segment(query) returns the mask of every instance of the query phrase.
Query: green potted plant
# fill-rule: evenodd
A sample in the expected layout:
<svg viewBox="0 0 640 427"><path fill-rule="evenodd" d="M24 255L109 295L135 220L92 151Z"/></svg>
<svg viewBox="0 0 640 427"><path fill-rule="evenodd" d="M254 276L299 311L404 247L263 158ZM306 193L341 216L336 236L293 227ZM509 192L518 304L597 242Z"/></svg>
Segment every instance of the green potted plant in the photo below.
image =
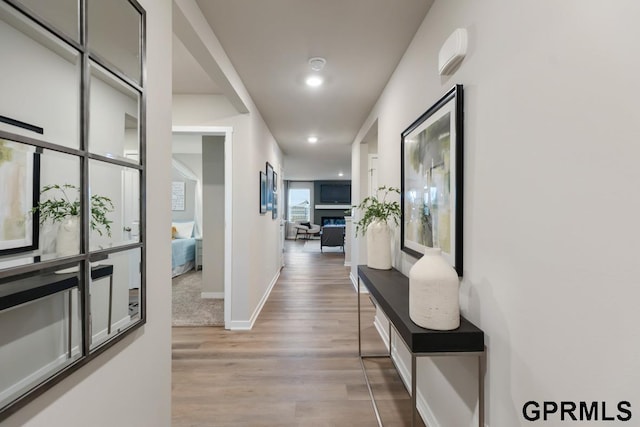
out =
<svg viewBox="0 0 640 427"><path fill-rule="evenodd" d="M47 194L49 198L40 201L33 211L39 213L39 221L42 226L47 220L54 224L59 223L58 233L56 240L56 252L61 256L77 254L79 250L79 217L80 213L79 188L71 184L54 184L45 186L41 191L40 195ZM114 222L108 219L107 214L114 211L114 206L110 198L94 194L90 197L90 229L96 231L101 237L104 233L111 238L111 224ZM76 193L74 198L69 196L71 192Z"/></svg>
<svg viewBox="0 0 640 427"><path fill-rule="evenodd" d="M392 187L381 186L376 191L376 195L367 197L358 205L353 207L362 212L362 218L356 222L356 236L361 235L366 236L367 242L367 265L372 268L381 269L391 269L391 236L390 223L398 226L401 216L401 211L400 204L396 201L388 201L387 198L390 193L395 193L400 194L400 189Z"/></svg>

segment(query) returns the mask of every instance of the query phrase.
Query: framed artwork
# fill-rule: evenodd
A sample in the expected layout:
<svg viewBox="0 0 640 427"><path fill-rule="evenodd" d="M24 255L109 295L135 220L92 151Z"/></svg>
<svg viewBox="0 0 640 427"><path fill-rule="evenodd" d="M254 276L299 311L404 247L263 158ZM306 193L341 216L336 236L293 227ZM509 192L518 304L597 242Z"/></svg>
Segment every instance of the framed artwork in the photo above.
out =
<svg viewBox="0 0 640 427"><path fill-rule="evenodd" d="M39 215L32 210L38 205L40 188L40 152L35 147L7 140L0 139L0 255L4 255L38 249Z"/></svg>
<svg viewBox="0 0 640 427"><path fill-rule="evenodd" d="M402 211L401 232L401 249L412 256L420 257L428 246L442 249L442 254L461 276L463 271L462 255L463 235L462 225L463 191L463 85L456 85L415 121L401 134L401 207Z"/></svg>
<svg viewBox="0 0 640 427"><path fill-rule="evenodd" d="M272 165L268 162L266 162L266 172L267 186L266 190L267 194L267 201L266 205L267 211L271 211L273 208L273 200L274 190L273 192L274 184L273 178L274 176L274 170Z"/></svg>
<svg viewBox="0 0 640 427"><path fill-rule="evenodd" d="M260 171L260 188L259 186L260 194L260 208L259 210L260 214L265 214L267 211L267 178L265 172Z"/></svg>
<svg viewBox="0 0 640 427"><path fill-rule="evenodd" d="M272 215L272 219L277 219L278 215L278 200L277 202L278 196L277 198L278 194L277 193L273 193L273 202Z"/></svg>
<svg viewBox="0 0 640 427"><path fill-rule="evenodd" d="M277 175L277 174L274 170L273 175L273 192L276 193L277 193L278 186Z"/></svg>
<svg viewBox="0 0 640 427"><path fill-rule="evenodd" d="M185 211L185 181L173 181L172 184L172 211Z"/></svg>

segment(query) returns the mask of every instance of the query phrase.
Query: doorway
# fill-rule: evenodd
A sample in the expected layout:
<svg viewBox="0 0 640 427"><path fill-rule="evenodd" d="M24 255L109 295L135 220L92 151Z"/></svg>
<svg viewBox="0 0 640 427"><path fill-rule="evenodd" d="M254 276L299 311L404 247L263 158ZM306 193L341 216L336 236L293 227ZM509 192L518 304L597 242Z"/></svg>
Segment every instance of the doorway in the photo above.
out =
<svg viewBox="0 0 640 427"><path fill-rule="evenodd" d="M202 136L203 171L202 206L202 212L194 214L200 217L201 227L201 250L203 274L203 282L207 280L207 285L203 286L202 298L224 298L224 321L225 329L230 329L231 311L232 285L231 278L232 254L231 250L232 234L232 131L232 127L194 126L174 126L172 130L174 135ZM209 288L207 286L221 281L224 287L221 291L217 288ZM210 212L206 209L220 210Z"/></svg>

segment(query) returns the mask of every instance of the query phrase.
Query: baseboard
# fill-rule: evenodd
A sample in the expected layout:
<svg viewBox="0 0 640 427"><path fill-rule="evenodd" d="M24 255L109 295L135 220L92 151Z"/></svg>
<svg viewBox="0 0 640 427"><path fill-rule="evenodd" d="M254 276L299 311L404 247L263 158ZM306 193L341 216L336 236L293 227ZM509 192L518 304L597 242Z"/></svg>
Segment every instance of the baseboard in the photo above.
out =
<svg viewBox="0 0 640 427"><path fill-rule="evenodd" d="M204 299L224 299L224 292L202 292L201 294L201 298Z"/></svg>
<svg viewBox="0 0 640 427"><path fill-rule="evenodd" d="M441 427L437 420L419 389L418 388L417 393L416 403L418 411L426 425L430 427ZM411 375L410 371L399 356L397 349L394 345L392 352L392 358L400 377L409 393L411 393Z"/></svg>
<svg viewBox="0 0 640 427"><path fill-rule="evenodd" d="M42 381L54 373L69 360L66 352L54 360L4 390L0 391L0 401L5 401L12 395L17 396L29 388ZM80 348L77 346L72 348L71 355L72 359L80 355Z"/></svg>
<svg viewBox="0 0 640 427"><path fill-rule="evenodd" d="M228 327L225 327L225 329L232 330L251 330L253 324L249 321L230 321Z"/></svg>
<svg viewBox="0 0 640 427"><path fill-rule="evenodd" d="M400 377L406 389L411 393L411 376L410 371L404 363L397 350L397 346L393 346L391 353L392 359ZM426 425L430 427L440 427L433 413L429 407L422 393L418 390L416 403L418 411ZM374 319L374 325L385 345L388 351L390 344L389 329L384 327L383 326L377 313Z"/></svg>
<svg viewBox="0 0 640 427"><path fill-rule="evenodd" d="M387 350L389 350L390 342L388 334L388 328L384 328L377 313L376 312L376 316L374 318L374 326L376 329L386 347Z"/></svg>
<svg viewBox="0 0 640 427"><path fill-rule="evenodd" d="M278 269L276 274L271 281L269 285L267 290L258 304L251 317L248 321L236 321L232 320L229 325L229 330L251 330L256 320L268 298L280 275L281 269Z"/></svg>
<svg viewBox="0 0 640 427"><path fill-rule="evenodd" d="M112 325L111 330L112 335L120 328L129 325L131 322L131 316L126 316L120 320ZM96 343L100 342L104 340L109 336L107 327L92 336L92 343Z"/></svg>
<svg viewBox="0 0 640 427"><path fill-rule="evenodd" d="M358 292L358 279L351 273L350 273L349 277L354 289L354 291ZM367 288L363 285L361 285L360 288L360 292L368 294L369 292Z"/></svg>

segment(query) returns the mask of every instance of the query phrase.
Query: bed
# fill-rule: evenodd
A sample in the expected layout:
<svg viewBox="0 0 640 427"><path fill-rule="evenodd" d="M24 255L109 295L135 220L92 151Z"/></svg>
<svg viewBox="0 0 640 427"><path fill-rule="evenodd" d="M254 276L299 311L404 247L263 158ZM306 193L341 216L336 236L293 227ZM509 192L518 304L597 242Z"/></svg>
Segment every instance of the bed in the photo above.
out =
<svg viewBox="0 0 640 427"><path fill-rule="evenodd" d="M186 222L172 222L172 277L175 277L188 271L194 268L195 264L195 252L196 240L193 236L194 221L188 221Z"/></svg>
<svg viewBox="0 0 640 427"><path fill-rule="evenodd" d="M196 238L184 238L182 239L176 239L172 240L172 277L175 277L188 271L194 268L195 264L195 250Z"/></svg>

